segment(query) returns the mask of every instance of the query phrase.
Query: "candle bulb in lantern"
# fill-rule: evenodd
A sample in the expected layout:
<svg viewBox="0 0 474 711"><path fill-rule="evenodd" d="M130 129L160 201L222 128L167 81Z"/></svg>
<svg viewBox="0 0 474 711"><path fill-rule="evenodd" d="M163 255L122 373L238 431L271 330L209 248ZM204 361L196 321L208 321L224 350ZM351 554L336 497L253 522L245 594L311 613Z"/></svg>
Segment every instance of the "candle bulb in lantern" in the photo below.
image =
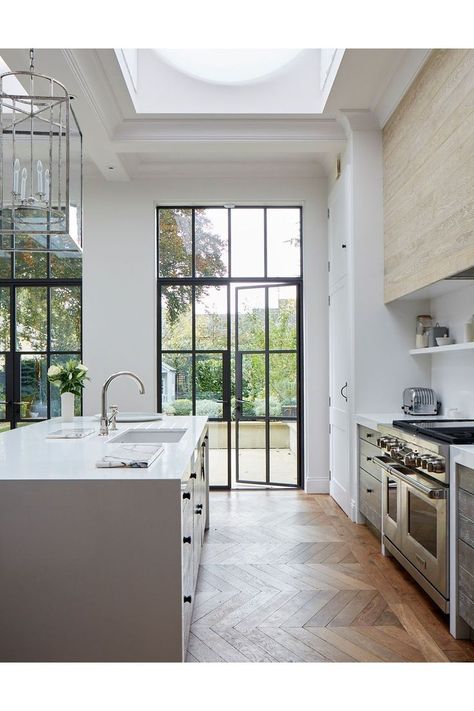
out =
<svg viewBox="0 0 474 711"><path fill-rule="evenodd" d="M43 193L43 165L41 160L37 160L37 193L41 196Z"/></svg>
<svg viewBox="0 0 474 711"><path fill-rule="evenodd" d="M18 196L19 190L19 183L20 165L20 161L17 157L14 162L13 171L13 193Z"/></svg>
<svg viewBox="0 0 474 711"><path fill-rule="evenodd" d="M50 190L50 173L49 168L46 168L46 169L44 173L44 181L45 185L44 186L45 199L48 203L49 202Z"/></svg>
<svg viewBox="0 0 474 711"><path fill-rule="evenodd" d="M24 167L21 172L21 199L23 202L26 198L26 193L27 173L27 169Z"/></svg>

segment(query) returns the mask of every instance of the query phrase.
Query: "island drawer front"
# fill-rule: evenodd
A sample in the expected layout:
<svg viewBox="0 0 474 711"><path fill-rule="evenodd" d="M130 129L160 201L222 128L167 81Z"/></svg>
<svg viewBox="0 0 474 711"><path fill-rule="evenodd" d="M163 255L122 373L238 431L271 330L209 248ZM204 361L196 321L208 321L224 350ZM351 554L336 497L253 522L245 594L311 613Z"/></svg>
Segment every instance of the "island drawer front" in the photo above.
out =
<svg viewBox="0 0 474 711"><path fill-rule="evenodd" d="M458 587L459 609L459 615L472 627L474 627L474 549L463 541L459 539L458 544Z"/></svg>
<svg viewBox="0 0 474 711"><path fill-rule="evenodd" d="M381 452L379 448L360 439L359 460L360 467L377 479L380 483L382 480L381 468L373 461L374 457L379 456Z"/></svg>
<svg viewBox="0 0 474 711"><path fill-rule="evenodd" d="M183 544L182 551L182 593L183 597L182 602L183 648L185 654L186 651L193 610L195 587L193 563L193 546L188 544Z"/></svg>
<svg viewBox="0 0 474 711"><path fill-rule="evenodd" d="M359 510L380 532L381 528L381 483L374 477L360 468L359 473Z"/></svg>
<svg viewBox="0 0 474 711"><path fill-rule="evenodd" d="M458 470L458 482L459 488L464 490L473 495L474 495L474 470L468 468L461 465L459 465Z"/></svg>
<svg viewBox="0 0 474 711"><path fill-rule="evenodd" d="M465 542L470 546L474 548L474 522L463 516L459 511L458 522L458 535L460 540Z"/></svg>
<svg viewBox="0 0 474 711"><path fill-rule="evenodd" d="M379 432L366 427L362 425L359 425L359 437L364 440L376 446L377 440L380 436Z"/></svg>
<svg viewBox="0 0 474 711"><path fill-rule="evenodd" d="M467 492L465 490L459 489L458 494L458 509L460 514L474 524L474 495Z"/></svg>

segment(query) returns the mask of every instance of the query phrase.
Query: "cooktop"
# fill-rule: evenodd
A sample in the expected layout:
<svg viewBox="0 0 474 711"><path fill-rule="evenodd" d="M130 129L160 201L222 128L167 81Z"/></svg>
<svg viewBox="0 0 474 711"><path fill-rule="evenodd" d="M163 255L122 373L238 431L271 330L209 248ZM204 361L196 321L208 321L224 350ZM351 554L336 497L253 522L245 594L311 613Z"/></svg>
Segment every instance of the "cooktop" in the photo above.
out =
<svg viewBox="0 0 474 711"><path fill-rule="evenodd" d="M393 420L393 426L414 434L418 434L430 439L451 444L474 444L474 420Z"/></svg>

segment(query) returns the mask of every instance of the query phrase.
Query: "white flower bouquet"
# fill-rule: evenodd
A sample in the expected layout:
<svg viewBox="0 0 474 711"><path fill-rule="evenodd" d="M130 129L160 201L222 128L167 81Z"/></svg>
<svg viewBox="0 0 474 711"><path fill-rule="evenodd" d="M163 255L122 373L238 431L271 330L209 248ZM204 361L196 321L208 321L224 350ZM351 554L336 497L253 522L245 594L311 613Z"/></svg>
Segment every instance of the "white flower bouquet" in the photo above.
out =
<svg viewBox="0 0 474 711"><path fill-rule="evenodd" d="M65 393L71 393L76 396L81 396L85 381L89 379L88 374L88 369L85 365L78 361L71 359L60 365L51 365L48 371L48 378L49 382L59 387L61 395Z"/></svg>

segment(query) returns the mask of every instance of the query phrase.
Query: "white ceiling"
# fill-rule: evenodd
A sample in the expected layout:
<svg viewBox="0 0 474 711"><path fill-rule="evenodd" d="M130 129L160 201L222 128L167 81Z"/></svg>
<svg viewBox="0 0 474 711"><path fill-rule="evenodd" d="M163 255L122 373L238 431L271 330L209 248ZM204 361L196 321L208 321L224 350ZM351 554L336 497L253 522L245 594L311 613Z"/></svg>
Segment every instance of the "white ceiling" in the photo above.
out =
<svg viewBox="0 0 474 711"><path fill-rule="evenodd" d="M366 109L374 112L375 119L382 125L398 102L426 58L428 50L344 50L337 73L333 71L327 86L321 90L319 66L316 73L315 50L305 50L283 70L263 81L246 85L247 97L255 97L238 111L232 102L226 104L228 111L216 110L223 94L237 90L243 98L242 87L224 87L203 82L182 75L174 88L193 85L192 93L175 91L168 104L162 98L166 93L165 72L155 76L153 89L138 113L130 91L131 77L124 77L116 52L112 49L40 49L35 51L37 72L53 76L64 83L74 97L74 109L84 136L86 175L103 175L108 180L126 180L164 175L230 176L239 175L313 177L329 173L345 143L345 132L336 119L338 109ZM13 70L28 67L28 49L0 49L0 55ZM283 90L292 81L299 88L290 95L294 100L285 103ZM177 70L168 67L167 81L176 79ZM209 86L213 89L213 100L203 101ZM326 103L324 109L316 107L315 95ZM162 111L152 102L160 96ZM140 86L140 63L135 81ZM152 61L145 51L144 63Z"/></svg>

